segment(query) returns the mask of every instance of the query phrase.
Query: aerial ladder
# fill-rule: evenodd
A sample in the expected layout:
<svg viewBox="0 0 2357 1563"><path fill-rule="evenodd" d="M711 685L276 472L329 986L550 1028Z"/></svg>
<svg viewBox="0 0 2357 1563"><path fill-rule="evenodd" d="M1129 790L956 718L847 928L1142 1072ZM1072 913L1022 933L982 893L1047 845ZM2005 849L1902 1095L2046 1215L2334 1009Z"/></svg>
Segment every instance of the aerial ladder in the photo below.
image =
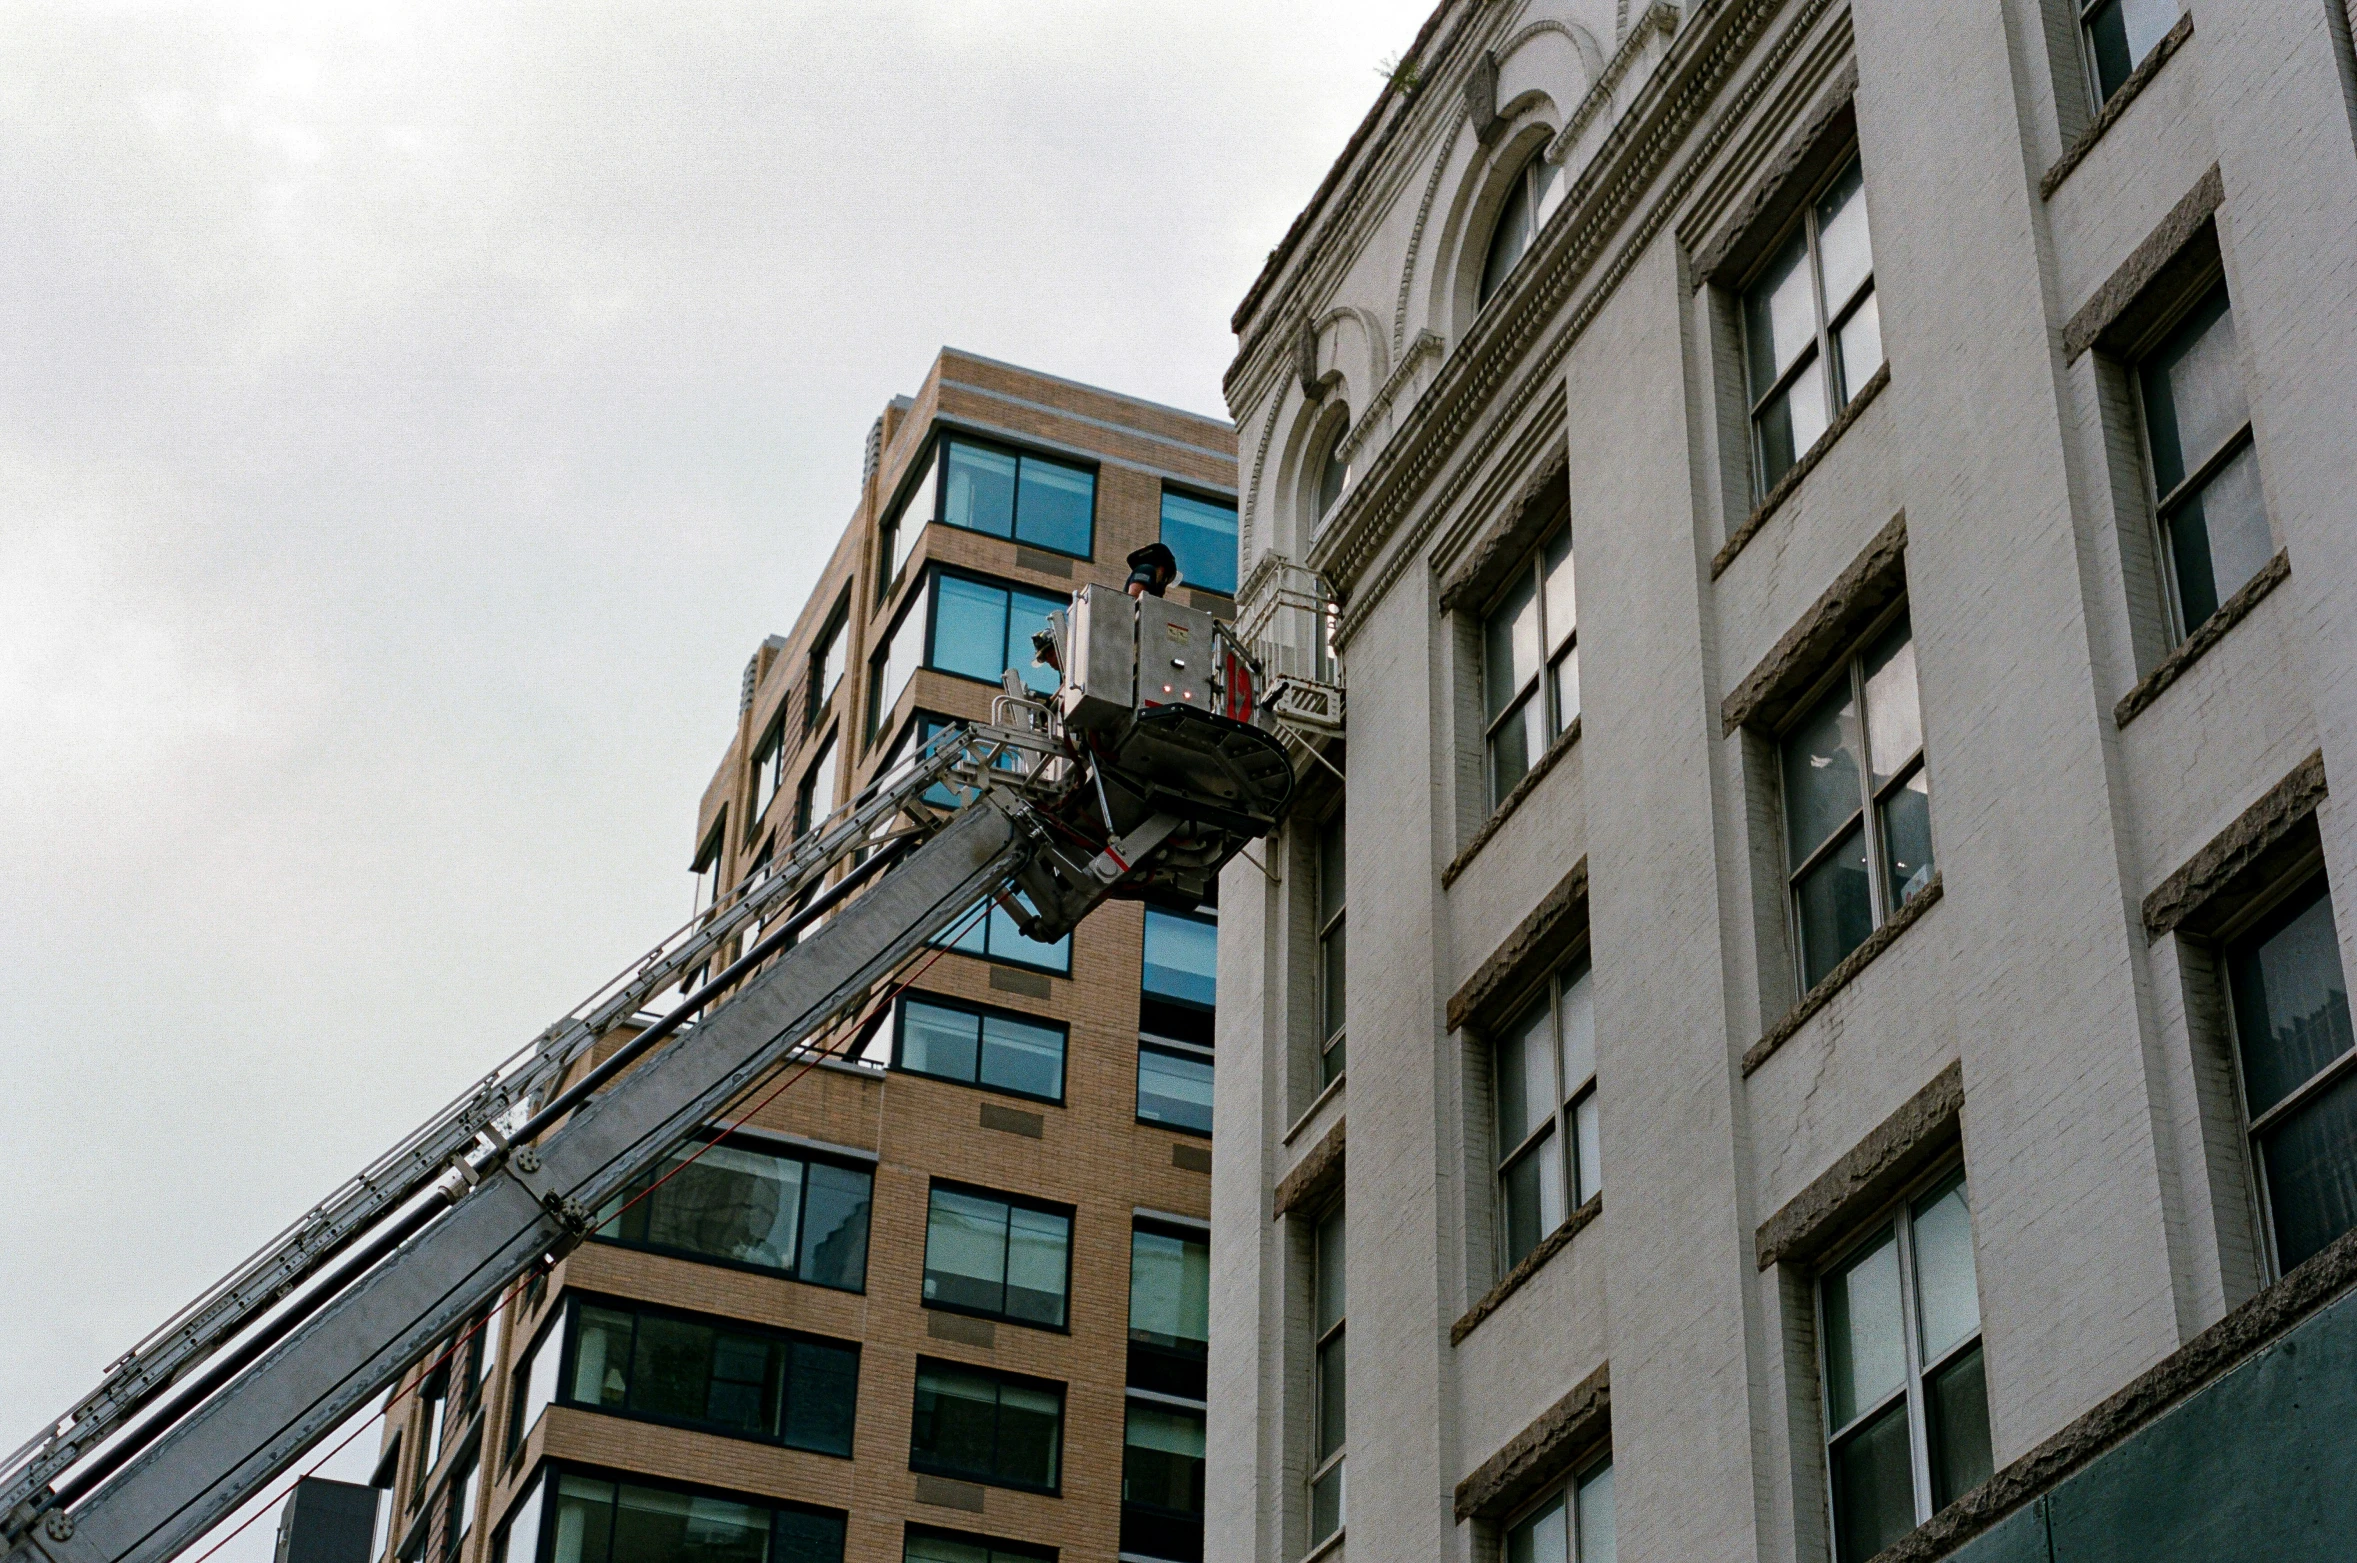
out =
<svg viewBox="0 0 2357 1563"><path fill-rule="evenodd" d="M989 721L942 731L801 837L772 873L692 920L358 1173L107 1368L98 1385L0 1465L0 1554L6 1563L164 1563L206 1535L526 1275L584 1240L628 1184L779 1070L857 1043L865 1012L905 966L986 904L1003 909L1029 938L1054 940L1116 896L1190 909L1212 899L1219 869L1283 818L1294 788L1294 766L1255 708L1259 668L1222 621L1159 596L1089 586L1034 641L1057 686L1043 697L1010 669Z"/></svg>

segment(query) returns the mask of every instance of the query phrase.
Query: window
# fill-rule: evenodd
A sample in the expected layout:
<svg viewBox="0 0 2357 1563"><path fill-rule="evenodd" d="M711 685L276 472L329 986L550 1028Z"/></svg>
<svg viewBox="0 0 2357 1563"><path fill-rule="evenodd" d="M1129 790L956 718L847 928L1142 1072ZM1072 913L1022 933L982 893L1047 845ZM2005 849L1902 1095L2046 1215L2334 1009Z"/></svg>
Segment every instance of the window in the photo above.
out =
<svg viewBox="0 0 2357 1563"><path fill-rule="evenodd" d="M2107 102L2178 20L2182 0L2081 0L2081 27L2097 103Z"/></svg>
<svg viewBox="0 0 2357 1563"><path fill-rule="evenodd" d="M950 949L1002 963L1024 965L1068 976L1071 968L1071 934L1066 934L1051 942L1036 941L1023 934L1010 911L995 901L980 903L953 926L953 934L940 942ZM1028 909L1030 900L1018 890L1012 894Z"/></svg>
<svg viewBox="0 0 2357 1563"><path fill-rule="evenodd" d="M600 1212L598 1236L624 1244L780 1273L811 1284L863 1291L873 1177L870 1170L738 1144L710 1144L691 1140L635 1179Z"/></svg>
<svg viewBox="0 0 2357 1563"><path fill-rule="evenodd" d="M579 1300L573 1302L560 1399L567 1405L849 1458L852 1449L859 1362L857 1346L742 1324L628 1305Z"/></svg>
<svg viewBox="0 0 2357 1563"><path fill-rule="evenodd" d="M535 1476L510 1506L502 1523L494 1535L488 1563L533 1563L541 1549L543 1498L550 1484L550 1478Z"/></svg>
<svg viewBox="0 0 2357 1563"><path fill-rule="evenodd" d="M810 695L805 712L805 731L815 731L824 717L844 671L848 602L837 607L810 653Z"/></svg>
<svg viewBox="0 0 2357 1563"><path fill-rule="evenodd" d="M1145 909L1140 1010L1137 1113L1139 1121L1206 1134L1212 1129L1212 1044L1216 1001L1217 930L1215 913L1186 914L1150 906Z"/></svg>
<svg viewBox="0 0 2357 1563"><path fill-rule="evenodd" d="M464 1345L460 1354L465 1364L461 1386L462 1404L469 1412L481 1405L488 1375L496 1362L495 1337L495 1315L486 1312L472 1317L459 1327Z"/></svg>
<svg viewBox="0 0 2357 1563"><path fill-rule="evenodd" d="M418 1391L422 1407L421 1420L421 1459L413 1475L412 1506L422 1499L430 1475L445 1449L443 1444L450 1379L448 1368L444 1366L433 1371L423 1383Z"/></svg>
<svg viewBox="0 0 2357 1563"><path fill-rule="evenodd" d="M1967 1189L1961 1172L1909 1201L1820 1282L1821 1349L1830 1492L1838 1563L1863 1563L1990 1476L1992 1459Z"/></svg>
<svg viewBox="0 0 2357 1563"><path fill-rule="evenodd" d="M1884 361L1860 164L1853 156L1803 214L1801 223L1743 297L1757 485L1763 495L1805 454Z"/></svg>
<svg viewBox="0 0 2357 1563"><path fill-rule="evenodd" d="M1501 804L1534 763L1579 715L1578 658L1571 530L1566 524L1534 550L1484 619L1484 710L1491 807Z"/></svg>
<svg viewBox="0 0 2357 1563"><path fill-rule="evenodd" d="M841 1563L846 1522L840 1513L759 1503L643 1482L617 1482L561 1470L543 1481L554 1486L551 1522L541 1527L540 1563Z"/></svg>
<svg viewBox="0 0 2357 1563"><path fill-rule="evenodd" d="M2357 1053L2333 913L2326 884L2320 877L2296 892L2226 949L2226 969L2254 1164L2278 1273L2290 1271L2357 1223Z"/></svg>
<svg viewBox="0 0 2357 1563"><path fill-rule="evenodd" d="M1600 1191L1601 1174L1591 973L1585 959L1549 980L1545 990L1493 1042L1500 1223L1507 1269L1521 1261L1575 1209Z"/></svg>
<svg viewBox="0 0 2357 1563"><path fill-rule="evenodd" d="M1321 526L1348 486L1352 474L1346 454L1350 431L1350 414L1347 406L1339 406L1330 421L1331 429L1324 441L1317 467L1316 520Z"/></svg>
<svg viewBox="0 0 2357 1563"><path fill-rule="evenodd" d="M837 746L831 733L806 773L797 798L795 828L796 835L807 833L815 824L823 822L833 811L837 782Z"/></svg>
<svg viewBox="0 0 2357 1563"><path fill-rule="evenodd" d="M1505 1563L1613 1563L1617 1552L1612 1469L1609 1456L1588 1465L1506 1529Z"/></svg>
<svg viewBox="0 0 2357 1563"><path fill-rule="evenodd" d="M1313 1239L1312 1274L1314 1351L1312 1408L1313 1456L1309 1490L1310 1529L1312 1544L1324 1541L1345 1523L1344 1449L1346 1433L1346 1378L1345 1337L1346 1289L1343 1210L1338 1206L1318 1222Z"/></svg>
<svg viewBox="0 0 2357 1563"><path fill-rule="evenodd" d="M697 852L692 868L696 881L693 911L697 916L711 909L716 903L720 884L723 856L724 815L714 826Z"/></svg>
<svg viewBox="0 0 2357 1563"><path fill-rule="evenodd" d="M1556 166L1545 159L1543 147L1529 158L1515 176L1493 227L1479 286L1479 303L1484 306L1497 292L1530 247L1562 198L1564 186Z"/></svg>
<svg viewBox="0 0 2357 1563"><path fill-rule="evenodd" d="M1210 1050L1141 1042L1138 1061L1136 1118L1139 1122L1206 1136L1212 1133L1214 1073Z"/></svg>
<svg viewBox="0 0 2357 1563"><path fill-rule="evenodd" d="M918 531L937 516L937 488L940 464L938 447L924 452L917 465L919 477L900 506L889 514L879 533L878 602L885 601L898 581Z"/></svg>
<svg viewBox="0 0 2357 1563"><path fill-rule="evenodd" d="M563 1368L562 1314L552 1316L512 1372L504 1457L510 1464L517 1458L542 1411L556 1399Z"/></svg>
<svg viewBox="0 0 2357 1563"><path fill-rule="evenodd" d="M993 1484L1053 1492L1059 1485L1064 1390L1061 1384L1000 1374L944 1361L918 1359L910 1466L914 1470Z"/></svg>
<svg viewBox="0 0 2357 1563"><path fill-rule="evenodd" d="M905 1531L903 1563L1055 1563L1055 1549L911 1525Z"/></svg>
<svg viewBox="0 0 2357 1563"><path fill-rule="evenodd" d="M480 1469L478 1457L470 1452L453 1471L445 1489L447 1495L443 1532L444 1540L443 1555L445 1559L457 1559L471 1527Z"/></svg>
<svg viewBox="0 0 2357 1563"><path fill-rule="evenodd" d="M1062 1101L1067 1034L1063 1025L931 997L908 996L899 1005L894 1066L906 1071L1050 1101Z"/></svg>
<svg viewBox="0 0 2357 1563"><path fill-rule="evenodd" d="M1033 633L1045 627L1049 614L1067 607L1066 599L937 570L894 628L875 660L867 725L871 737L879 731L917 665L998 686L1005 671L1013 668L1036 695L1053 694L1059 678L1054 669L1034 664Z"/></svg>
<svg viewBox="0 0 2357 1563"><path fill-rule="evenodd" d="M1084 559L1092 556L1095 473L1089 468L1030 453L1011 451L958 436L942 439L928 461L936 470L922 479L891 524L888 548L895 572L916 529L933 521Z"/></svg>
<svg viewBox="0 0 2357 1563"><path fill-rule="evenodd" d="M935 1183L930 1194L923 1293L925 1305L1061 1330L1067 1324L1072 1216L1069 1210Z"/></svg>
<svg viewBox="0 0 2357 1563"><path fill-rule="evenodd" d="M749 812L746 839L752 840L771 803L783 786L783 774L786 755L782 710L756 747L753 759L753 806Z"/></svg>
<svg viewBox="0 0 2357 1563"><path fill-rule="evenodd" d="M1133 1229L1127 1381L1131 1387L1199 1403L1205 1398L1208 1327L1208 1240L1205 1231L1141 1220Z"/></svg>
<svg viewBox="0 0 2357 1563"><path fill-rule="evenodd" d="M1175 1563L1203 1563L1205 1459L1205 1415L1202 1410L1164 1405L1133 1397L1126 1404L1120 1554L1171 1560Z"/></svg>
<svg viewBox="0 0 2357 1563"><path fill-rule="evenodd" d="M371 1539L367 1556L371 1563L378 1563L385 1558L392 1536L392 1526L399 1504L395 1493L402 1442L397 1433L386 1448L369 1485L380 1494L373 1511Z"/></svg>
<svg viewBox="0 0 2357 1563"><path fill-rule="evenodd" d="M913 597L871 660L865 728L867 742L874 742L922 660L929 614L929 594L919 591Z"/></svg>
<svg viewBox="0 0 2357 1563"><path fill-rule="evenodd" d="M972 724L921 710L913 713L883 763L873 775L881 776L898 768L904 761L919 755L933 739L942 732ZM945 809L956 809L972 798L971 791L944 781L930 786L922 796L928 802ZM993 763L996 768L1016 773L1022 769L1022 761L1014 751L1000 751Z"/></svg>
<svg viewBox="0 0 2357 1563"><path fill-rule="evenodd" d="M2235 324L2223 284L2212 290L2138 368L2162 553L2167 562L2178 638L2190 634L2269 561L2274 549L2258 475Z"/></svg>
<svg viewBox="0 0 2357 1563"><path fill-rule="evenodd" d="M1345 1027L1346 968L1345 933L1345 832L1343 812L1337 811L1319 831L1317 864L1318 989L1321 1087L1332 1084L1346 1068Z"/></svg>
<svg viewBox="0 0 2357 1563"><path fill-rule="evenodd" d="M1803 992L1814 987L1883 920L1926 886L1934 870L1915 663L1908 620L1903 614L1840 667L1831 684L1781 742L1790 888Z"/></svg>
<svg viewBox="0 0 2357 1563"><path fill-rule="evenodd" d="M1182 581L1191 587L1234 597L1238 582L1238 511L1233 503L1198 498L1164 488L1161 501L1160 539L1170 548L1179 565Z"/></svg>

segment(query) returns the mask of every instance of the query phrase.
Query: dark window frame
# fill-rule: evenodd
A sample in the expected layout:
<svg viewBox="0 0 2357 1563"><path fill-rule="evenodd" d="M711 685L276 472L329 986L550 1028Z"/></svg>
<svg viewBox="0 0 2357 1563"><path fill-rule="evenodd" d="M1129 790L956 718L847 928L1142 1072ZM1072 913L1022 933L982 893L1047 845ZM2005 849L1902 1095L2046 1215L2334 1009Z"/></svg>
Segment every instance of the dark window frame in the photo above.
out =
<svg viewBox="0 0 2357 1563"><path fill-rule="evenodd" d="M774 1549L777 1537L775 1516L785 1512L837 1519L844 1526L848 1551L849 1511L818 1504L761 1496L713 1485L680 1480L567 1459L544 1457L516 1487L517 1497L508 1504L493 1534L508 1543L509 1551L498 1563L539 1563L557 1519L557 1481L568 1475L621 1487L629 1486L693 1498L703 1497L765 1511L771 1514L770 1546ZM522 1558L514 1557L508 1527L516 1508L526 1500L535 1484L544 1482L530 1554Z"/></svg>
<svg viewBox="0 0 2357 1563"><path fill-rule="evenodd" d="M1482 265L1476 280L1476 313L1504 291L1524 260L1531 254L1547 221L1566 196L1571 179L1563 169L1547 160L1546 154L1554 136L1551 130L1518 165L1506 186L1481 247ZM1522 230L1515 254L1502 271L1493 272L1505 222L1519 200L1522 204L1520 215ZM1536 175L1542 167L1550 171L1543 180Z"/></svg>
<svg viewBox="0 0 2357 1563"><path fill-rule="evenodd" d="M809 692L804 704L802 729L805 737L817 731L831 708L832 697L837 694L851 670L847 637L849 629L852 589L846 584L806 656L806 686ZM820 680L825 657L839 646L843 651L842 666L834 685L822 688Z"/></svg>
<svg viewBox="0 0 2357 1563"><path fill-rule="evenodd" d="M1216 1069L1216 1057L1212 1048L1166 1039L1141 1035L1138 1045L1139 1061L1139 1091L1133 1120L1140 1126L1207 1140L1214 1138L1214 1130L1145 1116L1142 1109L1142 1080L1145 1055L1151 1054L1184 1061L1201 1063Z"/></svg>
<svg viewBox="0 0 2357 1563"><path fill-rule="evenodd" d="M501 1468L510 1473L528 1442L532 1424L523 1421L531 1374L538 1361L539 1353L554 1342L561 1379L563 1357L566 1349L567 1293L560 1293L556 1307L550 1309L524 1350L516 1355L509 1373ZM562 1396L552 1395L548 1404L558 1404Z"/></svg>
<svg viewBox="0 0 2357 1563"><path fill-rule="evenodd" d="M1070 1414L1068 1383L951 1359L920 1355L916 1360L915 1385L912 1389L912 1412L909 1469L914 1472L1057 1497L1063 1496L1061 1479L1065 1471L1064 1446ZM913 1412L915 1391L929 1368L991 1380L1001 1388L1011 1386L1053 1394L1057 1402L1057 1482L1045 1486L1006 1478L996 1473L998 1429L994 1418L993 1432L993 1474L982 1475L941 1462L926 1462L916 1448L917 1427Z"/></svg>
<svg viewBox="0 0 2357 1563"><path fill-rule="evenodd" d="M919 460L910 464L881 538L880 558L888 559L897 544L894 534L909 523L907 509L925 483L925 473L930 470L934 514L919 519L917 529L936 524L996 539L999 534L959 525L946 518L947 470L951 446L960 444L1016 460L1008 535L998 540L1066 558L1093 562L1098 530L1103 462L1099 459L1027 445L998 436L975 433L955 424L937 423ZM1021 464L1028 459L1087 473L1090 479L1089 548L1082 553L1021 537ZM892 583L885 583L884 592L889 595Z"/></svg>
<svg viewBox="0 0 2357 1563"><path fill-rule="evenodd" d="M1071 1027L1063 1020L981 1003L923 989L910 989L897 996L891 1010L892 1035L889 1067L895 1072L1017 1099L1060 1106L1066 1105L1069 1083ZM906 1008L912 1002L986 1019L1001 1018L1056 1032L1062 1037L1064 1050L1059 1063L1059 1093L1050 1097L980 1080L980 1044L977 1040L976 1078L969 1079L910 1066L903 1061Z"/></svg>
<svg viewBox="0 0 2357 1563"><path fill-rule="evenodd" d="M2165 28L2143 54L2127 62L2127 70L2107 90L2094 36L2096 28L2093 18L2108 7L2119 9L2124 7L2125 0L2075 0L2075 29L2079 37L2086 89L2095 108L2099 111L2123 88L2128 80L2160 44L2170 30ZM2174 14L2180 18L2183 14L2183 5L2178 4Z"/></svg>
<svg viewBox="0 0 2357 1563"><path fill-rule="evenodd" d="M1873 371L1848 384L1839 344L1840 332L1871 304L1879 312L1879 273L1874 265L1869 231L1869 267L1864 280L1839 302L1825 296L1818 205L1855 167L1860 173L1859 201L1865 200L1861 146L1854 136L1824 164L1825 171L1809 183L1790 216L1772 233L1734 289L1741 354L1740 370L1753 501L1764 500L1786 473L1798 467L1821 433L1804 446L1796 440L1791 464L1770 478L1761 415L1778 398L1787 394L1813 363L1820 366L1824 401L1824 428L1831 429L1852 404ZM1808 274L1815 319L1813 344L1778 371L1766 387L1755 384L1749 303L1796 234L1805 234L1804 267ZM1882 365L1889 359L1878 318L1876 336Z"/></svg>
<svg viewBox="0 0 2357 1563"><path fill-rule="evenodd" d="M1017 591L1041 598L1054 597L1055 593L1026 583L1006 580L981 571L934 562L926 566L927 586L934 580L946 577L1008 593L1008 634L1011 642L1014 634L1012 597ZM939 666L936 660L936 644L940 613L939 592L929 592L925 594L926 616L922 655L917 668L996 690L1003 688L998 680L986 679ZM1072 595L1066 592L1058 608L1069 609Z"/></svg>
<svg viewBox="0 0 2357 1563"><path fill-rule="evenodd" d="M914 1521L905 1521L903 1527L903 1560L910 1540L941 1540L967 1546L980 1547L1017 1563L1058 1563L1058 1548L1027 1542L1020 1542Z"/></svg>
<svg viewBox="0 0 2357 1563"><path fill-rule="evenodd" d="M920 1257L920 1303L925 1310L968 1316L1052 1334L1071 1335L1077 1228L1077 1206L933 1175L927 1185L925 1250ZM930 1272L929 1256L934 1194L944 1192L992 1201L1037 1214L1061 1217L1065 1223L1065 1247L1062 1283L1063 1321L1055 1325L1018 1317L1006 1312L936 1300L922 1295L922 1281ZM1011 1213L1007 1237L1001 1256L1002 1301L1013 1243Z"/></svg>
<svg viewBox="0 0 2357 1563"><path fill-rule="evenodd" d="M1489 809L1499 809L1520 781L1580 718L1579 656L1576 595L1577 549L1567 509L1547 525L1543 535L1531 545L1505 581L1489 595L1478 618L1481 652L1482 761ZM1517 683L1496 714L1489 712L1493 625L1514 593L1524 584L1530 585L1538 635L1537 665L1530 677ZM1500 737L1535 704L1539 713L1539 743L1524 757L1523 770L1501 787L1497 747ZM1558 645L1549 619L1547 553L1559 537L1564 540L1563 570L1567 572L1572 596L1572 623Z"/></svg>
<svg viewBox="0 0 2357 1563"><path fill-rule="evenodd" d="M1131 1254L1128 1308L1124 1311L1129 1360L1124 1375L1126 1388L1141 1389L1175 1400L1204 1404L1208 1395L1188 1396L1154 1383L1139 1383L1141 1353L1149 1367L1156 1362L1173 1364L1190 1382L1203 1377L1207 1391L1208 1340L1201 1343L1167 1345L1151 1337L1143 1339L1133 1321L1137 1291L1136 1266L1136 1238L1140 1234L1202 1246L1208 1251L1209 1235L1208 1226L1197 1227L1151 1216L1135 1215L1131 1223Z"/></svg>
<svg viewBox="0 0 2357 1563"><path fill-rule="evenodd" d="M1168 542L1162 531L1168 522L1162 503L1172 495L1208 507L1224 509L1235 513L1237 517L1236 533L1240 544L1241 532L1241 508L1239 496L1231 494L1221 494L1164 477L1161 481L1157 505L1157 539ZM1237 563L1236 588L1225 589L1205 586L1186 578L1182 572L1180 583L1193 590L1213 592L1233 600L1242 583L1240 558Z"/></svg>
<svg viewBox="0 0 2357 1563"><path fill-rule="evenodd" d="M1331 908L1327 903L1329 831L1346 866L1348 830L1345 804L1315 824L1312 846L1314 896L1311 910L1315 949L1317 1002L1316 1021L1319 1089L1328 1089L1347 1072L1347 872L1334 876L1343 879L1343 893ZM1338 1017L1331 1012L1338 1006L1329 990L1334 965L1341 967L1344 1013Z"/></svg>
<svg viewBox="0 0 2357 1563"><path fill-rule="evenodd" d="M786 710L783 703L755 745L750 763L747 817L745 840L749 843L757 837L770 808L785 791L783 769L789 750L785 740ZM765 769L773 784L765 797L763 791Z"/></svg>
<svg viewBox="0 0 2357 1563"><path fill-rule="evenodd" d="M708 1265L854 1295L867 1295L865 1265L860 1287L836 1287L827 1282L807 1280L800 1273L799 1252L793 1271L652 1243L605 1236L597 1229L606 1223L600 1222L593 1226L588 1240L692 1263ZM869 1180L870 1244L872 1254L876 1163L854 1157L840 1156L799 1145L789 1145L742 1135L742 1148L756 1149L763 1154L793 1158L865 1174ZM808 1177L802 1181L802 1207L797 1219L797 1247L803 1223L807 1219ZM718 1138L717 1131L706 1130L689 1137L710 1143Z"/></svg>
<svg viewBox="0 0 2357 1563"><path fill-rule="evenodd" d="M798 838L829 817L835 808L832 797L822 801L816 797L815 787L821 767L831 758L838 769L830 791L839 789L842 758L839 748L841 733L838 727L829 729L813 750L810 763L804 768L796 787L793 835Z"/></svg>

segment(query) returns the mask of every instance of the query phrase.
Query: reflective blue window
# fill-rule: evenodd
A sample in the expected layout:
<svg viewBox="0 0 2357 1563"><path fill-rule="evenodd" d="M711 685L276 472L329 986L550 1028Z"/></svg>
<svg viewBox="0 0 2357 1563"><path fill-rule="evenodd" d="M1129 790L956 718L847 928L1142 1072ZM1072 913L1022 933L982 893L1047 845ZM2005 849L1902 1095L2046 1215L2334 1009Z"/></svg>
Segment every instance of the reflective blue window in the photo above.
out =
<svg viewBox="0 0 2357 1563"><path fill-rule="evenodd" d="M1217 926L1211 913L1186 914L1149 906L1145 912L1140 1030L1154 1036L1208 1047L1212 1043L1216 993Z"/></svg>
<svg viewBox="0 0 2357 1563"><path fill-rule="evenodd" d="M1004 451L957 438L944 441L939 520L949 525L1083 558L1093 551L1094 472L1089 469L1027 453ZM915 525L914 518L903 515L898 530ZM930 498L929 491L919 490L915 503Z"/></svg>
<svg viewBox="0 0 2357 1563"><path fill-rule="evenodd" d="M1238 582L1238 513L1235 506L1199 499L1165 489L1161 504L1161 538L1177 559L1184 585L1234 596Z"/></svg>
<svg viewBox="0 0 2357 1563"><path fill-rule="evenodd" d="M990 1011L949 1001L911 996L900 1003L896 1063L903 1070L1053 1101L1062 1100L1066 1035L1063 1026L1001 1011Z"/></svg>
<svg viewBox="0 0 2357 1563"><path fill-rule="evenodd" d="M1058 677L1053 669L1035 664L1031 635L1045 626L1049 614L1066 606L1064 599L944 572L934 577L927 667L996 684L1005 670L1014 667L1029 688L1042 695L1054 693Z"/></svg>
<svg viewBox="0 0 2357 1563"><path fill-rule="evenodd" d="M969 914L956 925L955 936L943 941L950 949L1002 962L1031 966L1068 976L1071 962L1071 938L1069 934L1049 944L1025 937L1005 909L991 901L986 915Z"/></svg>

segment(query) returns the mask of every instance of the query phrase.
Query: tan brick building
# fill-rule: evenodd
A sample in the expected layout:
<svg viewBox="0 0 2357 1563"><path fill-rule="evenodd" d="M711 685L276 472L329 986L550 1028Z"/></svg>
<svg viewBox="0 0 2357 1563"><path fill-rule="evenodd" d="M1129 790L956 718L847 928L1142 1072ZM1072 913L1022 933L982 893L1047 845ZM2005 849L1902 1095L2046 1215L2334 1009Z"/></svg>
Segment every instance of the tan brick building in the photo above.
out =
<svg viewBox="0 0 2357 1563"><path fill-rule="evenodd" d="M1030 945L1001 914L962 933L850 1044L601 1229L483 1331L489 1359L465 1345L406 1379L387 1426L379 1483L392 1489L378 1563L985 1562L1019 1559L1200 1558L1209 1149L1212 924L1110 904L1059 947ZM789 633L764 640L746 669L737 722L693 824L701 906L724 896L941 722L986 718L1002 670L1028 671L1032 622L1085 582L1120 583L1129 551L1162 537L1180 554L1195 604L1229 613L1234 581L1234 436L1229 424L947 350L913 398L895 398L869 435L861 502Z"/></svg>

